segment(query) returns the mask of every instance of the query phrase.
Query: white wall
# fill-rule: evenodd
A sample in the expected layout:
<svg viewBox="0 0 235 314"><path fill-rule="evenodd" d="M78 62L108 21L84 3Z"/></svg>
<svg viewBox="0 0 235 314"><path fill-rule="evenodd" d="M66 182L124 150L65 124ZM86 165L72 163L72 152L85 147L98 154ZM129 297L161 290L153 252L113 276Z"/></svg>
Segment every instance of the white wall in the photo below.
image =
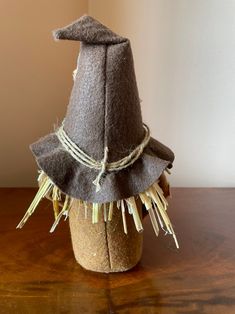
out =
<svg viewBox="0 0 235 314"><path fill-rule="evenodd" d="M234 164L235 148L235 1L223 0L130 0L89 0L89 13L104 22L115 30L131 39L136 67L136 71L142 105L144 120L150 125L153 136L172 147L176 154L176 158L171 180L173 186L235 186L235 168Z"/></svg>

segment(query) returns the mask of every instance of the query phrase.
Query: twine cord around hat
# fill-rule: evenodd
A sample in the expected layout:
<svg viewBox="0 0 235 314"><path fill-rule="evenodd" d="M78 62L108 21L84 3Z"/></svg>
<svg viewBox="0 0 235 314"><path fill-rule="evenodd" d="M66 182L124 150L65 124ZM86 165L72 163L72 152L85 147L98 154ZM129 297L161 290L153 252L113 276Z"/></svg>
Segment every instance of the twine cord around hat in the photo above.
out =
<svg viewBox="0 0 235 314"><path fill-rule="evenodd" d="M83 165L92 169L99 170L99 174L93 182L96 186L96 193L101 189L100 183L101 179L106 172L114 172L122 170L130 166L139 158L150 139L150 133L149 128L144 123L143 126L145 133L144 137L141 143L127 156L117 161L109 163L107 162L108 156L108 147L105 147L103 160L97 161L87 154L73 142L64 129L63 125L57 130L56 134L59 140L66 151L77 161Z"/></svg>
<svg viewBox="0 0 235 314"><path fill-rule="evenodd" d="M93 183L96 187L96 192L98 192L99 191L101 187L100 182L101 178L102 178L106 171L108 155L108 147L105 147L104 152L104 157L102 161L101 160L102 167L101 165L101 169L98 175L94 181L93 182Z"/></svg>

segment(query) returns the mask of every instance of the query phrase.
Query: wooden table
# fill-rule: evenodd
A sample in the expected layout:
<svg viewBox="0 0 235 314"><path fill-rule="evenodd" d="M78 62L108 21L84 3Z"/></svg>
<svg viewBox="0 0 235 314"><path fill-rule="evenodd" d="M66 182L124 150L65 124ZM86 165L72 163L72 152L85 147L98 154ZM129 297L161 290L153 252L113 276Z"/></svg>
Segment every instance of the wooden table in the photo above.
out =
<svg viewBox="0 0 235 314"><path fill-rule="evenodd" d="M171 237L162 235L157 240L147 217L144 226L144 250L143 257L139 265L132 270L126 273L108 275L89 272L82 269L74 260L67 221L62 223L52 235L48 231L53 221L51 205L47 200L43 201L36 212L22 230L15 230L16 226L35 193L35 189L0 189L1 206L0 217L1 234L0 241L0 313L32 314L37 313L133 313L200 314L211 313L235 314L235 189L173 189L169 210L180 244L180 251L175 250Z"/></svg>

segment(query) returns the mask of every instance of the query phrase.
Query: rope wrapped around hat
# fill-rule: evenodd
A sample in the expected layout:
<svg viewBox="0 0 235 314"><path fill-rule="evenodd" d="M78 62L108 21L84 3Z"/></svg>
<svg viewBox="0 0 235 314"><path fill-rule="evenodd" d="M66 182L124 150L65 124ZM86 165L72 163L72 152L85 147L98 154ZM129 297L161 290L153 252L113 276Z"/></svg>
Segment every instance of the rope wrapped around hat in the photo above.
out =
<svg viewBox="0 0 235 314"><path fill-rule="evenodd" d="M143 124L143 126L145 133L144 137L141 143L127 156L117 161L109 163L107 162L108 158L108 149L107 145L104 149L104 158L100 161L95 160L78 147L78 145L74 143L65 131L62 123L62 125L56 132L57 137L66 151L77 161L87 167L93 169L100 170L96 178L93 183L96 187L96 193L100 190L101 186L100 183L101 179L106 172L114 172L122 170L128 167L134 163L140 156L143 152L144 149L147 145L150 139L150 133L149 129L147 125Z"/></svg>

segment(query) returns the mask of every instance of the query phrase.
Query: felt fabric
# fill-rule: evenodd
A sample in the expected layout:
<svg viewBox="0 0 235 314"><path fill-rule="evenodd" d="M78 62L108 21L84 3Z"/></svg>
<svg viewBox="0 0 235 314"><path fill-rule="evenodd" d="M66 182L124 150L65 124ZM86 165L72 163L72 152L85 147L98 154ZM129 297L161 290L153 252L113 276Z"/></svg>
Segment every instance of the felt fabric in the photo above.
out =
<svg viewBox="0 0 235 314"><path fill-rule="evenodd" d="M85 219L84 212L84 208L75 202L70 211L69 220L73 249L77 262L85 269L98 272L106 272L104 273L127 271L136 265L140 260L142 253L143 234L136 231L132 216L126 213L126 217L128 234L123 233L123 227L121 210L114 206L112 220L105 222L102 216L100 215L98 223L92 224L91 211L88 211L87 219ZM141 202L137 201L138 211L141 218Z"/></svg>
<svg viewBox="0 0 235 314"><path fill-rule="evenodd" d="M64 129L69 136L83 151L97 160L102 160L104 155L104 147L108 146L108 162L116 161L128 155L136 146L140 144L144 136L144 132L139 98L135 75L131 48L129 40L115 34L100 23L87 15L65 27L54 32L56 39L82 40L77 73L64 122ZM93 182L97 176L98 171L84 166L75 160L62 146L55 133L51 133L30 146L39 166L63 192L73 197L92 202L108 202L126 198L144 191L157 180L166 167L171 167L174 159L174 154L170 149L155 139L151 138L141 157L131 166L121 171L108 173L102 178L100 191L96 192Z"/></svg>
<svg viewBox="0 0 235 314"><path fill-rule="evenodd" d="M88 15L85 15L76 21L62 28L58 29L53 32L54 37L56 40L60 39L75 40L88 43L95 44L117 44L127 40L126 39L116 34L96 20Z"/></svg>

